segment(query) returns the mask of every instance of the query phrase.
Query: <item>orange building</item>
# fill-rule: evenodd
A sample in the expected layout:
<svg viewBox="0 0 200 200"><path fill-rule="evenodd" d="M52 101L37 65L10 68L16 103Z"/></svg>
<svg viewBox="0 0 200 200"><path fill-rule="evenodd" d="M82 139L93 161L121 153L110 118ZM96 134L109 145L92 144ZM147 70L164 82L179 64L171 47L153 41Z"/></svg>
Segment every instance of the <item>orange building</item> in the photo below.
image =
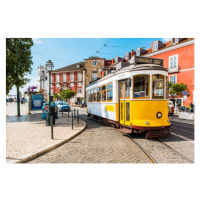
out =
<svg viewBox="0 0 200 200"><path fill-rule="evenodd" d="M189 90L190 97L187 98L187 100L186 104L189 105L194 102L194 72L195 68L194 63L194 39L192 38L172 38L172 40L163 44L161 41L157 41L153 42L151 48L147 50L147 51L144 56L150 57L153 58L159 58L163 59L163 63L164 67L168 69L168 80L173 83L182 83L186 84ZM175 106L184 105L183 101L183 97L179 96L175 96L176 101ZM172 100L171 96L167 97Z"/></svg>

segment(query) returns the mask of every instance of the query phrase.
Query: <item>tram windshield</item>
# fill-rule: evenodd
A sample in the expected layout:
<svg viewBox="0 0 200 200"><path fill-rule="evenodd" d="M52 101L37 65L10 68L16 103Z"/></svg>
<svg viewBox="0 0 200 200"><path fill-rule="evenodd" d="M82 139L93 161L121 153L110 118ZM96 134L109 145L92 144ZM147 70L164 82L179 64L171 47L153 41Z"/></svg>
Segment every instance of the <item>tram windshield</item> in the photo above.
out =
<svg viewBox="0 0 200 200"><path fill-rule="evenodd" d="M152 78L152 98L154 99L159 98L163 98L164 96L164 77L163 75L155 74L157 75L153 75Z"/></svg>
<svg viewBox="0 0 200 200"><path fill-rule="evenodd" d="M149 98L149 75L140 75L138 76L134 76L134 98L141 97L145 98Z"/></svg>

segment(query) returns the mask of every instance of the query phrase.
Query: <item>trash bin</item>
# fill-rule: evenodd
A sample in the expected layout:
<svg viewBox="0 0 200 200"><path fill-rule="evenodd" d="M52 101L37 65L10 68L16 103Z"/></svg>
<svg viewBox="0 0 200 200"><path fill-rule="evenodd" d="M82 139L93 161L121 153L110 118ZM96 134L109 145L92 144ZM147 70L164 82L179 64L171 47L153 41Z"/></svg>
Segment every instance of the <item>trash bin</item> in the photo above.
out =
<svg viewBox="0 0 200 200"><path fill-rule="evenodd" d="M50 116L53 116L53 125L55 125L56 112L55 111L55 106L50 106L50 112L51 112L49 115L49 108L46 112L46 125L49 126L51 125L51 120Z"/></svg>

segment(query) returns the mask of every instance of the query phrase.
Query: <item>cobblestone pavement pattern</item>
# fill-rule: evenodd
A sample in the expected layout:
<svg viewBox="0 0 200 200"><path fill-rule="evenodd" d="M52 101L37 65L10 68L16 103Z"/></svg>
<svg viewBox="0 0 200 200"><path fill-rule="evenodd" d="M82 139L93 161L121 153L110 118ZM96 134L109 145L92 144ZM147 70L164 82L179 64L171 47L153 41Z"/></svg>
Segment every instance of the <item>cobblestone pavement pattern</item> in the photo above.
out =
<svg viewBox="0 0 200 200"><path fill-rule="evenodd" d="M189 124L172 121L171 122L171 126L170 130L171 132L171 136L169 137L163 138L159 140L161 141L172 147L172 148L176 150L191 160L194 161L194 124Z"/></svg>
<svg viewBox="0 0 200 200"><path fill-rule="evenodd" d="M82 119L84 119L87 123L87 129L75 138L63 145L29 162L30 163L150 163L148 158L129 138L124 136L121 132L117 131L113 128L95 120L90 120L84 115L85 111L79 111L82 115Z"/></svg>
<svg viewBox="0 0 200 200"><path fill-rule="evenodd" d="M41 111L37 111L33 112L35 114L27 114L28 110L28 104L20 104L20 112L21 116L17 117L17 102L13 102L8 104L6 112L7 116L6 119L6 161L15 160L17 161L20 156L23 156L51 144L53 145L54 143L59 141L63 141L65 137L74 133L83 128L85 124L83 121L80 121L80 124L74 123L74 130L71 129L71 122L70 117L68 120L66 115L63 116L59 115L59 117L56 121L54 127L54 140L51 139L51 127L46 125L46 120L41 118Z"/></svg>
<svg viewBox="0 0 200 200"><path fill-rule="evenodd" d="M147 157L144 154L129 138L125 137L122 133L117 131L113 128L95 120L87 119L87 116L81 115L87 122L88 126L86 131L69 142L54 150L36 159L31 161L30 163L148 163L149 161ZM156 160L159 163L188 163L187 161L165 146L161 143L153 139L149 140L139 137L137 140ZM192 136L190 137L181 133L181 130L177 136L174 132L170 137L160 139L164 142L173 148L192 159L194 155L194 143L192 140ZM176 124L172 122L172 128L175 128ZM181 135L183 137L178 137Z"/></svg>

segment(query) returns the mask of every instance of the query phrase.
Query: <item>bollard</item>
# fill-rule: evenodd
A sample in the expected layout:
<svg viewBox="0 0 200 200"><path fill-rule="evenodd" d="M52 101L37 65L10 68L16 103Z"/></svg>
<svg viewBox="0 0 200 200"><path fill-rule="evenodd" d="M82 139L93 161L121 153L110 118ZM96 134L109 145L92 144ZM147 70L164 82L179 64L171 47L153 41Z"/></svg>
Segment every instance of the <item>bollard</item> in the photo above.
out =
<svg viewBox="0 0 200 200"><path fill-rule="evenodd" d="M69 109L68 111L68 119L69 117Z"/></svg>
<svg viewBox="0 0 200 200"><path fill-rule="evenodd" d="M53 139L53 116L49 117L51 118L51 139Z"/></svg>
<svg viewBox="0 0 200 200"><path fill-rule="evenodd" d="M75 112L76 110L74 108L74 121L75 119Z"/></svg>
<svg viewBox="0 0 200 200"><path fill-rule="evenodd" d="M77 124L79 124L79 113L77 109Z"/></svg>
<svg viewBox="0 0 200 200"><path fill-rule="evenodd" d="M63 110L62 112L62 117L63 115Z"/></svg>
<svg viewBox="0 0 200 200"><path fill-rule="evenodd" d="M73 130L73 111L71 114L71 126Z"/></svg>

